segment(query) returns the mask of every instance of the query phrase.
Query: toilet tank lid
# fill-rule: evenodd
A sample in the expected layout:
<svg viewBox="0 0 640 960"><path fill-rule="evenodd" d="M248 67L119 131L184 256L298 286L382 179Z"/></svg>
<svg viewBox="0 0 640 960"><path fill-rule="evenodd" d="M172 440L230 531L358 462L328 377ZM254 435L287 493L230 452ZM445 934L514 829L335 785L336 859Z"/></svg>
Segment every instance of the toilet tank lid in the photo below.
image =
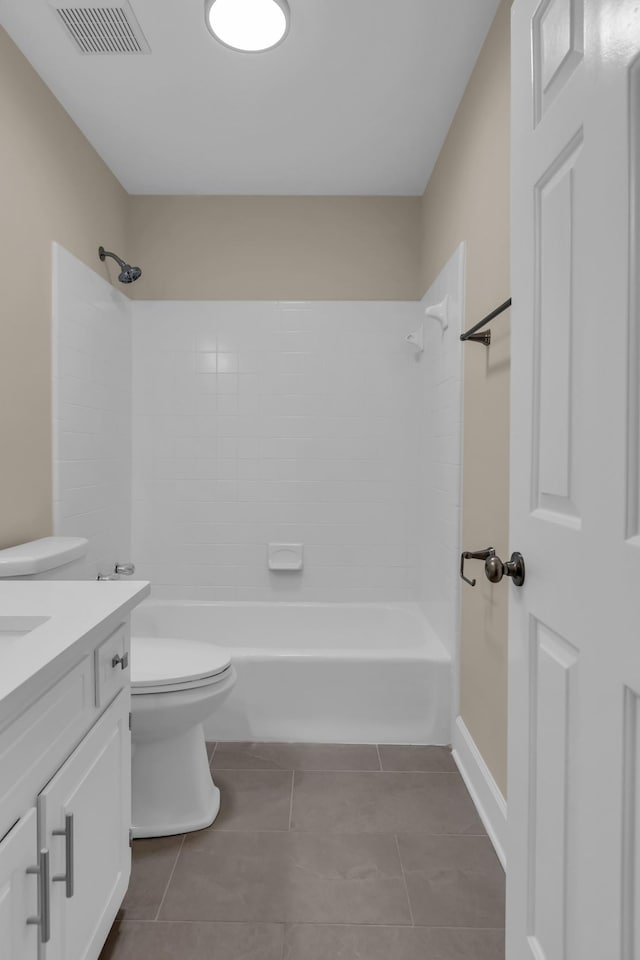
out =
<svg viewBox="0 0 640 960"><path fill-rule="evenodd" d="M88 547L88 539L79 537L57 537L53 536L39 539L0 550L0 578L4 578L35 575L64 565L85 555Z"/></svg>

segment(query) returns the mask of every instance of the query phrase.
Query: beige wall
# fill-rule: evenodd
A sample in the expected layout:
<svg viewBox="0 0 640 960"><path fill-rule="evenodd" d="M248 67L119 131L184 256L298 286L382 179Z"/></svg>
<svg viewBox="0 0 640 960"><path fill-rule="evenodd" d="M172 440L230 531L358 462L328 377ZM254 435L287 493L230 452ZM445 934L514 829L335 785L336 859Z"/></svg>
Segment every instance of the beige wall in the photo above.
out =
<svg viewBox="0 0 640 960"><path fill-rule="evenodd" d="M509 219L510 0L502 1L423 198L423 238L420 291L427 290L461 240L466 242L466 317L468 327L510 296ZM509 312L491 324L492 342L490 349L470 342L464 346L463 543L464 549L479 549L492 544L504 560L508 544ZM472 573L478 578L475 589L462 584L461 669L461 715L502 791L506 792L507 681L507 611L509 584L490 585L477 561Z"/></svg>
<svg viewBox="0 0 640 960"><path fill-rule="evenodd" d="M50 370L51 242L58 241L95 269L102 269L96 254L100 242L117 250L125 247L126 194L54 97L0 27L0 126L1 148L0 207L2 222L0 233L0 445L0 547L51 533L51 379Z"/></svg>
<svg viewBox="0 0 640 960"><path fill-rule="evenodd" d="M420 197L175 197L137 196L131 198L130 254L144 270L133 296L143 299L416 299L420 233Z"/></svg>

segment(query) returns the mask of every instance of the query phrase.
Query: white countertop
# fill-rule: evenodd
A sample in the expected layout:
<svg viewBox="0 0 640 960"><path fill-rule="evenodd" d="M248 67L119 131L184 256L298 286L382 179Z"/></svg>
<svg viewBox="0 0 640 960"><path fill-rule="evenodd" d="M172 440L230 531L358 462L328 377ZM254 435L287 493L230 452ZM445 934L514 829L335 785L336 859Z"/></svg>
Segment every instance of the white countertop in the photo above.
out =
<svg viewBox="0 0 640 960"><path fill-rule="evenodd" d="M113 629L151 590L147 581L29 581L0 581L0 707L19 689L42 671L52 667L75 647L82 645L82 641L90 642L92 635L113 621ZM44 622L24 634L15 636L8 630L2 633L2 618L49 618Z"/></svg>

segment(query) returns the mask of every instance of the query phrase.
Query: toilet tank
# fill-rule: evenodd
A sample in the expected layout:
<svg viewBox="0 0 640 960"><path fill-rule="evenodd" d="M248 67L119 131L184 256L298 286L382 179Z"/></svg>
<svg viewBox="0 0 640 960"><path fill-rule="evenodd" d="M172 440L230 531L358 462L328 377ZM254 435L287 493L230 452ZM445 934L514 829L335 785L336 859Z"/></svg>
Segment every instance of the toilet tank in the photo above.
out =
<svg viewBox="0 0 640 960"><path fill-rule="evenodd" d="M78 580L87 578L86 568L84 560L88 546L88 539L79 537L47 537L0 550L0 579L19 580L51 580L55 579Z"/></svg>

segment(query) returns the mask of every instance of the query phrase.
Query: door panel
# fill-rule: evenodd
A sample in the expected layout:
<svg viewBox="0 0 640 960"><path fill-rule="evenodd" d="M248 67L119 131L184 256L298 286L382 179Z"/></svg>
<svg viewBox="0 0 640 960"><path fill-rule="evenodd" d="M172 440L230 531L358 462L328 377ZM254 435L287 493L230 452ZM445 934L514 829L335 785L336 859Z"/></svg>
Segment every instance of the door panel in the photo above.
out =
<svg viewBox="0 0 640 960"><path fill-rule="evenodd" d="M50 846L52 877L66 877L69 870L73 870L73 896L68 896L67 882L51 880L51 940L43 954L46 960L90 960L97 957L126 890L130 869L129 829L130 825L130 736L128 727L129 693L123 690L41 794L38 805L41 840ZM73 815L73 855L69 863L67 844L62 832L65 828L67 815Z"/></svg>
<svg viewBox="0 0 640 960"><path fill-rule="evenodd" d="M528 575L522 590L511 589L509 643L509 831L507 885L507 960L639 960L637 871L638 741L637 695L640 690L640 614L639 461L638 214L640 6L636 0L515 0L512 10L512 267L511 546L524 554Z"/></svg>
<svg viewBox="0 0 640 960"><path fill-rule="evenodd" d="M535 186L534 200L536 207L536 252L535 329L537 361L534 388L536 399L535 414L538 428L534 436L536 473L534 505L555 515L545 517L579 527L579 507L578 433L576 425L573 374L576 339L573 316L574 254L576 183L575 171L582 144L582 133L580 130Z"/></svg>
<svg viewBox="0 0 640 960"><path fill-rule="evenodd" d="M562 957L564 953L568 897L567 884L569 849L568 815L571 803L571 770L573 755L573 694L577 680L578 651L564 639L539 622L532 620L531 653L531 684L532 696L529 753L531 760L530 775L532 796L531 802L528 858L530 871L528 912L532 950L542 957Z"/></svg>
<svg viewBox="0 0 640 960"><path fill-rule="evenodd" d="M547 0L538 7L533 19L534 95L534 108L535 124L539 123L550 105L559 94L582 59L583 47L583 0Z"/></svg>

